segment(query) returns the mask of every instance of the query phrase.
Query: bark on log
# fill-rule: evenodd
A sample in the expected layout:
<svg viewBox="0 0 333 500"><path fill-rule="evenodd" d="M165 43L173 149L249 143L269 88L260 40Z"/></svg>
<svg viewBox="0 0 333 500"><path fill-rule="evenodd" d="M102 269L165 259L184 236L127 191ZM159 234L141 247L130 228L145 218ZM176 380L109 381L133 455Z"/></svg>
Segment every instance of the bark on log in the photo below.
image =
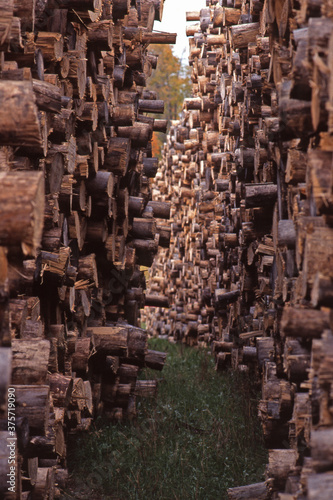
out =
<svg viewBox="0 0 333 500"><path fill-rule="evenodd" d="M231 43L234 49L238 49L247 47L249 43L255 42L256 38L259 33L259 29L260 27L259 23L244 23L246 24L235 25L230 28L230 35Z"/></svg>
<svg viewBox="0 0 333 500"><path fill-rule="evenodd" d="M47 378L47 373L50 350L50 341L42 339L44 340L12 340L12 351L13 355L12 364L12 383L18 385L24 384L25 385L34 384L41 385L45 385Z"/></svg>
<svg viewBox="0 0 333 500"><path fill-rule="evenodd" d="M43 226L44 200L44 186L42 172L2 172L1 177L2 188L0 195L0 244L7 246L21 246L23 251L27 255L35 255L36 249L40 244Z"/></svg>
<svg viewBox="0 0 333 500"><path fill-rule="evenodd" d="M229 500L267 500L269 495L268 488L266 482L261 482L263 483L258 483L250 485L240 487L230 488L227 491Z"/></svg>
<svg viewBox="0 0 333 500"><path fill-rule="evenodd" d="M277 198L277 185L268 183L266 184L244 184L244 192L245 204L246 208L262 207L266 206L273 206Z"/></svg>
<svg viewBox="0 0 333 500"><path fill-rule="evenodd" d="M16 407L16 413L17 417L27 418L31 433L37 433L45 436L49 423L50 399L50 389L48 385L12 385L15 389Z"/></svg>
<svg viewBox="0 0 333 500"><path fill-rule="evenodd" d="M161 371L163 368L166 360L167 354L163 352L156 351L148 349L147 353L145 357L145 363L147 367L153 369Z"/></svg>
<svg viewBox="0 0 333 500"><path fill-rule="evenodd" d="M92 334L92 343L97 352L101 352L109 355L122 356L126 356L128 352L128 327L113 326L115 327L95 327L87 330Z"/></svg>
<svg viewBox="0 0 333 500"><path fill-rule="evenodd" d="M118 137L114 137L109 140L107 154L106 152L103 168L114 173L116 175L125 175L129 162L130 158L131 142L129 138Z"/></svg>
<svg viewBox="0 0 333 500"><path fill-rule="evenodd" d="M156 234L156 222L153 218L153 220L137 218L134 218L132 223L131 232L132 236L135 238L143 239L144 240L146 239L153 240Z"/></svg>
<svg viewBox="0 0 333 500"><path fill-rule="evenodd" d="M150 294L146 294L145 297L145 306L156 307L160 307L169 308L170 306L168 297L161 295Z"/></svg>
<svg viewBox="0 0 333 500"><path fill-rule="evenodd" d="M281 323L281 333L285 336L309 338L320 338L323 331L329 327L329 314L324 311L319 311L310 309L306 309L291 307L284 308Z"/></svg>
<svg viewBox="0 0 333 500"><path fill-rule="evenodd" d="M15 81L0 81L0 123L2 124L0 128L0 143L15 146L24 146L42 148L42 143L41 131L38 118L35 98L33 90L32 83L28 81L21 82Z"/></svg>
<svg viewBox="0 0 333 500"><path fill-rule="evenodd" d="M171 207L170 203L166 202L154 201L149 201L147 205L147 207L152 209L153 213L153 216L156 218L166 219L170 219L170 211Z"/></svg>
<svg viewBox="0 0 333 500"><path fill-rule="evenodd" d="M164 113L164 101L162 100L149 100L139 99L138 104L138 108L140 113L144 112L162 114Z"/></svg>

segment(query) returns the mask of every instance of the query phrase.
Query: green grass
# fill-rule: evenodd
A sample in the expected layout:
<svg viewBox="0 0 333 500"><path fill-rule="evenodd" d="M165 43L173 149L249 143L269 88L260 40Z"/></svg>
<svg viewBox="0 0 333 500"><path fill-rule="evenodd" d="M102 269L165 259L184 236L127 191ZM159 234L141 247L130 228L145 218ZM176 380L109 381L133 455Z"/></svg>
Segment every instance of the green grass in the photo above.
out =
<svg viewBox="0 0 333 500"><path fill-rule="evenodd" d="M168 358L162 374L147 370L140 378L165 378L160 383L158 397L156 401L142 400L138 402L138 417L135 423L123 425L110 425L102 421L97 421L92 432L79 438L69 458L69 462L72 478L68 493L63 496L63 500L71 498L88 500L185 500L222 500L227 498L226 492L227 488L261 481L267 459L267 453L264 447L261 429L257 416L257 393L252 383L243 374L227 373L219 374L214 371L214 361L207 351L187 348L159 339L151 339L150 348L168 352Z"/></svg>

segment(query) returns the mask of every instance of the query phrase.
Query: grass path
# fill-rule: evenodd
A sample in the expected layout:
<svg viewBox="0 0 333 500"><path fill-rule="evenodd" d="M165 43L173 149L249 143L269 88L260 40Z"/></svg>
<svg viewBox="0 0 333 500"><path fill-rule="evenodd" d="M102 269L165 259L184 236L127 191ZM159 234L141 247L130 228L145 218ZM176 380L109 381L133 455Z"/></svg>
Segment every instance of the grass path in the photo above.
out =
<svg viewBox="0 0 333 500"><path fill-rule="evenodd" d="M231 373L217 374L214 370L214 361L207 351L185 348L160 339L151 339L150 348L168 352L167 363L162 373L163 381L159 385L158 399L154 401L142 400L138 402L139 417L135 423L111 426L98 420L92 432L79 438L69 458L69 465L72 475L70 487L63 499L92 500L222 500L227 498L226 492L227 488L263 480L263 474L267 458L256 408L258 395L247 376ZM148 370L141 378L160 378L161 374Z"/></svg>

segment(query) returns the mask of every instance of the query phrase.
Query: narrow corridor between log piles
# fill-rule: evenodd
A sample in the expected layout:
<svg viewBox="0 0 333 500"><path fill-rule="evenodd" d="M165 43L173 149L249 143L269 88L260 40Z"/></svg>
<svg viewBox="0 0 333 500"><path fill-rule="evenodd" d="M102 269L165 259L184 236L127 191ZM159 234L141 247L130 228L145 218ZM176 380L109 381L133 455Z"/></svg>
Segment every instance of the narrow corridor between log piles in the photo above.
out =
<svg viewBox="0 0 333 500"><path fill-rule="evenodd" d="M256 412L258 391L249 378L240 373L216 373L212 356L208 350L199 350L172 344L162 339L150 339L150 348L168 352L167 362L162 372L157 374L148 369L143 372L141 377L158 380L158 398L140 398L138 417L133 423L112 425L100 419L90 435L83 434L73 442L69 460L72 477L68 490L61 500L111 499L126 500L135 499L150 500L192 499L213 500L227 498L227 488L254 482L262 481L267 455L263 445L262 433Z"/></svg>

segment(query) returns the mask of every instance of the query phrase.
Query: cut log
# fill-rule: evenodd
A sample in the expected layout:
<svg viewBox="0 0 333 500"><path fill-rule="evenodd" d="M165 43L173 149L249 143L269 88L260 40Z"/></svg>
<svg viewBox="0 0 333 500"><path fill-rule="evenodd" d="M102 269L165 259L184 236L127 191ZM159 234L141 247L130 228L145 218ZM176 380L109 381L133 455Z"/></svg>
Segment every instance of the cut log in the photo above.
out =
<svg viewBox="0 0 333 500"><path fill-rule="evenodd" d="M46 381L50 350L50 342L47 340L34 340L12 340L12 347L13 358L12 363L12 383L16 385L27 385L32 384L45 385Z"/></svg>
<svg viewBox="0 0 333 500"><path fill-rule="evenodd" d="M330 500L331 493L333 486L333 476L332 472L327 472L323 473L317 474L312 474L308 475L307 480L307 488L308 496L309 500L315 500L319 498L323 500Z"/></svg>
<svg viewBox="0 0 333 500"><path fill-rule="evenodd" d="M268 486L265 481L261 483L258 483L240 487L230 488L227 490L228 498L230 500L267 500L269 492L268 491Z"/></svg>
<svg viewBox="0 0 333 500"><path fill-rule="evenodd" d="M247 47L249 43L255 42L256 38L259 34L259 30L260 26L259 23L246 23L243 24L231 26L230 31L230 37L231 43L234 49L238 49Z"/></svg>
<svg viewBox="0 0 333 500"><path fill-rule="evenodd" d="M133 126L123 127L118 127L118 136L121 138L125 138L130 139L132 147L146 147L152 135L152 128L150 124L135 122Z"/></svg>
<svg viewBox="0 0 333 500"><path fill-rule="evenodd" d="M0 143L7 145L33 147L42 148L42 140L40 124L38 119L36 101L33 89L32 82L26 81L22 82L21 81L0 81Z"/></svg>
<svg viewBox="0 0 333 500"><path fill-rule="evenodd" d="M128 351L128 327L119 327L115 326L113 327L95 327L88 330L92 337L92 343L94 348L97 352L101 352L107 355L126 356Z"/></svg>
<svg viewBox="0 0 333 500"><path fill-rule="evenodd" d="M329 277L325 276L321 273L317 273L315 277L311 293L311 302L314 307L324 306L325 307L331 307L333 303L333 280Z"/></svg>
<svg viewBox="0 0 333 500"><path fill-rule="evenodd" d="M145 158L143 161L143 171L145 176L149 178L154 178L157 172L158 166L158 159L156 158Z"/></svg>
<svg viewBox="0 0 333 500"><path fill-rule="evenodd" d="M164 101L160 100L149 100L139 99L138 104L139 111L142 113L143 112L162 114L164 113Z"/></svg>
<svg viewBox="0 0 333 500"><path fill-rule="evenodd" d="M273 206L277 198L277 186L274 184L269 183L265 184L244 184L244 192L245 204L246 208L261 207L267 206L265 207Z"/></svg>
<svg viewBox="0 0 333 500"><path fill-rule="evenodd" d="M151 350L148 349L147 353L145 356L145 363L147 367L152 369L161 371L163 368L166 360L167 354L167 353Z"/></svg>
<svg viewBox="0 0 333 500"><path fill-rule="evenodd" d="M161 295L150 294L146 294L145 297L145 306L156 307L160 307L169 308L170 306L169 300L168 297Z"/></svg>
<svg viewBox="0 0 333 500"><path fill-rule="evenodd" d="M166 202L158 201L149 201L147 205L147 207L152 209L153 213L153 217L157 218L166 219L170 219L170 211L171 207L170 203Z"/></svg>
<svg viewBox="0 0 333 500"><path fill-rule="evenodd" d="M49 405L50 397L50 389L48 385L45 386L41 385L14 385L16 404L16 413L17 417L27 418L31 433L35 433L45 435L49 424L49 413L50 409Z"/></svg>
<svg viewBox="0 0 333 500"><path fill-rule="evenodd" d="M150 397L152 398L156 398L157 394L157 381L155 380L137 380L134 393L136 396L148 398Z"/></svg>
<svg viewBox="0 0 333 500"><path fill-rule="evenodd" d="M3 172L1 175L1 181L2 189L0 195L0 244L7 246L21 246L24 253L28 255L35 255L36 250L40 244L43 227L44 199L44 187L43 176L41 172Z"/></svg>
<svg viewBox="0 0 333 500"><path fill-rule="evenodd" d="M284 336L310 338L320 338L323 331L329 327L329 314L324 311L319 311L310 309L306 309L291 307L284 308L281 323L281 332Z"/></svg>
<svg viewBox="0 0 333 500"><path fill-rule="evenodd" d="M114 173L116 175L125 175L129 163L130 157L131 143L130 139L123 137L114 137L109 140L107 154L106 152L103 168Z"/></svg>

